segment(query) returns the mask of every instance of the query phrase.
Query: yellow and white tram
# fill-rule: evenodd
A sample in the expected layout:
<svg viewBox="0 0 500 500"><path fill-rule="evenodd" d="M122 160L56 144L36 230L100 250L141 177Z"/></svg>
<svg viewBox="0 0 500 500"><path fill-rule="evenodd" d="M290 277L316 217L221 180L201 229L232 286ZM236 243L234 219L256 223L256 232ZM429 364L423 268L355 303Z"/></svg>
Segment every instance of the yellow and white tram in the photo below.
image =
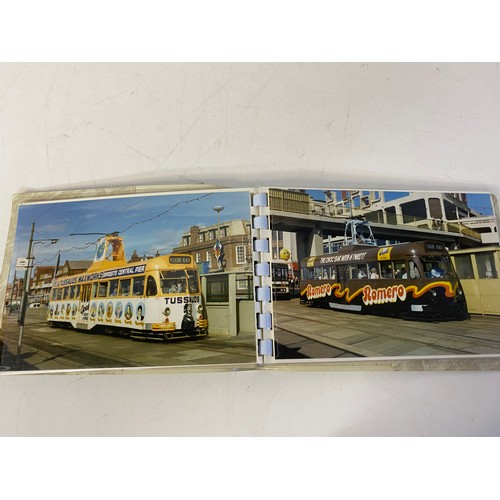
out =
<svg viewBox="0 0 500 500"><path fill-rule="evenodd" d="M115 235L108 235L99 242L94 262L86 273L58 278L54 283L48 308L47 319L51 326L70 326L76 329L85 330L101 328L127 335L164 339L184 337L196 337L208 335L208 321L196 264L191 255L179 254L171 254L133 263L127 263L124 255L122 239Z"/></svg>

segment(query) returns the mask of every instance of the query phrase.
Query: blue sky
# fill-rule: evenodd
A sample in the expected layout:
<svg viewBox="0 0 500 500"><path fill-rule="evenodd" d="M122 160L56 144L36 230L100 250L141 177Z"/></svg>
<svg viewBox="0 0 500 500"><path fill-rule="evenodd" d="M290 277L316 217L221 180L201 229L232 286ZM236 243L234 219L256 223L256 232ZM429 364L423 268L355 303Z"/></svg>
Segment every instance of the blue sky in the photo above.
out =
<svg viewBox="0 0 500 500"><path fill-rule="evenodd" d="M217 223L217 214L212 207L221 204L224 208L220 215L221 222L236 219L250 219L249 200L249 192L225 192L218 191L207 193L192 192L184 194L132 196L90 200L20 205L18 215L18 219L11 270L9 280L13 278L15 263L18 257L26 257L32 224L35 221L33 253L35 258L34 265L56 265L57 255L61 251L61 265L66 260L92 260L95 252L95 244L100 235L69 236L73 233L108 233L119 231L124 239L126 257L129 259L135 249L139 255L171 252L172 248L179 245L182 233L194 225L207 226ZM56 237L58 242L53 245L35 241Z"/></svg>

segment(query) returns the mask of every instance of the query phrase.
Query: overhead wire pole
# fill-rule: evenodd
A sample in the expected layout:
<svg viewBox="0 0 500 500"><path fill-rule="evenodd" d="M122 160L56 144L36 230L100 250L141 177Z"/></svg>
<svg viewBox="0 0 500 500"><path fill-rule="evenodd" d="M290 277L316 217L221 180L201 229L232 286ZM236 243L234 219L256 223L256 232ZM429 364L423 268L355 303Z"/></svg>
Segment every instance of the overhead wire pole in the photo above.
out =
<svg viewBox="0 0 500 500"><path fill-rule="evenodd" d="M28 248L27 263L24 280L24 288L21 305L21 310L19 320L20 330L19 334L16 358L16 367L19 368L20 363L20 359L25 322L30 283L30 278L31 270L33 266L32 261L33 260L32 253L34 243L42 243L46 241L52 244L57 243L58 239L49 239L33 240L35 228L35 221L32 225Z"/></svg>
<svg viewBox="0 0 500 500"><path fill-rule="evenodd" d="M31 257L33 241L33 237L35 228L35 224L33 221L32 225L28 249L27 261L27 265L24 278L24 289L22 297L21 306L21 311L19 321L20 328L16 358L16 367L19 368L22 343L25 321L26 312L29 289L29 278L31 266Z"/></svg>

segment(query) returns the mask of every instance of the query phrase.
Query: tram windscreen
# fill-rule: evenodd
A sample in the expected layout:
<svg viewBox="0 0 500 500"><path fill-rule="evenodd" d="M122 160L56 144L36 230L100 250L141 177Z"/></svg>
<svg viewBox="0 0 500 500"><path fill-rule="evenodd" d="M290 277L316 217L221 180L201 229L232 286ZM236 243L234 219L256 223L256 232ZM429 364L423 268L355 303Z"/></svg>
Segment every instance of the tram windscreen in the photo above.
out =
<svg viewBox="0 0 500 500"><path fill-rule="evenodd" d="M272 267L272 280L276 282L279 281L288 281L288 266L286 265L279 265L273 264Z"/></svg>
<svg viewBox="0 0 500 500"><path fill-rule="evenodd" d="M160 271L160 281L163 294L182 293L199 293L199 286L198 273L193 270L174 270L172 271Z"/></svg>
<svg viewBox="0 0 500 500"><path fill-rule="evenodd" d="M447 256L435 256L431 257L422 257L422 263L425 277L430 278L436 278L443 277L447 274L453 274L453 271L450 260Z"/></svg>

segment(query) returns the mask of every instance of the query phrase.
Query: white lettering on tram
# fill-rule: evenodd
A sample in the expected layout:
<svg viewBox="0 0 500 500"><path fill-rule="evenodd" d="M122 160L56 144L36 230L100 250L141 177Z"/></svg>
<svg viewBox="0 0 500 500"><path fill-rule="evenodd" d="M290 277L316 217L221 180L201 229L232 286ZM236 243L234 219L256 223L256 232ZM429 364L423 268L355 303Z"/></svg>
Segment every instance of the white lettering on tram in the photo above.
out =
<svg viewBox="0 0 500 500"><path fill-rule="evenodd" d="M366 285L363 289L363 297L362 299L365 305L379 304L388 303L395 303L398 298L402 301L406 301L406 290L404 286L400 284L401 285L395 285L384 288L373 289L370 285Z"/></svg>

